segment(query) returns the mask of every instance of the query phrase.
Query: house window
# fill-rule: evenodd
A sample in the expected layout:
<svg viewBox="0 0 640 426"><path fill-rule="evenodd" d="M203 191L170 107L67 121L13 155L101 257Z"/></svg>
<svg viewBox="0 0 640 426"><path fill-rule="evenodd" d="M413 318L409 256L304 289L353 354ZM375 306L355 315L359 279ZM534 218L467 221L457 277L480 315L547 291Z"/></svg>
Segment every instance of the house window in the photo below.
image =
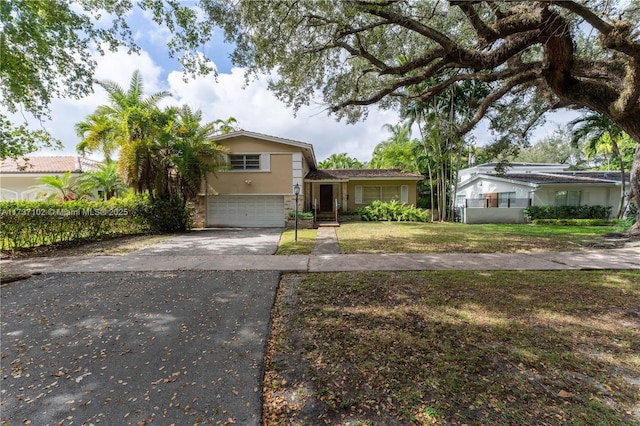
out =
<svg viewBox="0 0 640 426"><path fill-rule="evenodd" d="M516 197L516 193L514 192L502 192L504 193L499 193L498 196L499 207L506 207L510 206L515 205Z"/></svg>
<svg viewBox="0 0 640 426"><path fill-rule="evenodd" d="M232 170L260 170L260 154L229 154L229 160L230 166Z"/></svg>
<svg viewBox="0 0 640 426"><path fill-rule="evenodd" d="M580 206L581 200L582 191L575 191L566 190L562 191L555 191L555 206Z"/></svg>
<svg viewBox="0 0 640 426"><path fill-rule="evenodd" d="M383 202L389 202L393 200L399 201L402 203L408 203L408 185L394 186L362 186L358 185L355 187L356 197L356 204L370 204L374 201L379 200Z"/></svg>

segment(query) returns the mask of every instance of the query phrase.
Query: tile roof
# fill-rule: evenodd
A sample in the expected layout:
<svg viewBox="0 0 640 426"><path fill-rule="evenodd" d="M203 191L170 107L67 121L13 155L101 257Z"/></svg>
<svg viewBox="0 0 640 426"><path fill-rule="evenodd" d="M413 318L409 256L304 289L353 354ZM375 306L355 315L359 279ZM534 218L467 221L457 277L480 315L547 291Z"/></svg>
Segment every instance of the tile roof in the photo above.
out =
<svg viewBox="0 0 640 426"><path fill-rule="evenodd" d="M23 157L17 160L7 159L0 162L0 173L56 173L73 172L77 173L82 172L95 171L102 162L78 156L49 156L35 157L29 157L27 162Z"/></svg>
<svg viewBox="0 0 640 426"><path fill-rule="evenodd" d="M403 172L398 169L324 169L322 170L312 170L305 176L305 180L345 180L361 178L378 178L382 179L387 178L397 178L416 179L420 180L425 177L416 173L411 173Z"/></svg>

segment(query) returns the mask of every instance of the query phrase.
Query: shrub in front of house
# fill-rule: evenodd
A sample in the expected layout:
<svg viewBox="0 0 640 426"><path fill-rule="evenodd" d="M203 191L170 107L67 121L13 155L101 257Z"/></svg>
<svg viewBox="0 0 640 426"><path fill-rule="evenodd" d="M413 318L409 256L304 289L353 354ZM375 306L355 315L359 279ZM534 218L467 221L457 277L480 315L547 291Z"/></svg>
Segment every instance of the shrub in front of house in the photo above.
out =
<svg viewBox="0 0 640 426"><path fill-rule="evenodd" d="M139 197L129 197L127 198L116 198L106 201L89 201L81 200L61 202L39 201L10 201L0 202L0 219L2 223L0 230L0 250L13 250L85 239L96 239L109 235L121 235L148 232L151 227L147 217L149 199Z"/></svg>
<svg viewBox="0 0 640 426"><path fill-rule="evenodd" d="M600 219L605 220L609 219L612 207L599 205L589 206L585 205L579 206L553 206L547 205L545 206L530 206L524 210L525 219L530 222L541 219Z"/></svg>
<svg viewBox="0 0 640 426"><path fill-rule="evenodd" d="M165 233L181 232L192 229L194 208L189 205L183 198L177 195L171 195L164 197L151 197L146 208L145 217L148 222L151 231Z"/></svg>
<svg viewBox="0 0 640 426"><path fill-rule="evenodd" d="M307 211L299 211L298 214L298 218L301 219L309 219L314 217L314 216L313 212ZM290 211L288 214L289 219L295 219L295 211Z"/></svg>
<svg viewBox="0 0 640 426"><path fill-rule="evenodd" d="M357 210L363 221L391 221L424 222L428 222L428 212L425 210L417 208L412 205L402 204L396 200L389 202L375 201L370 205Z"/></svg>

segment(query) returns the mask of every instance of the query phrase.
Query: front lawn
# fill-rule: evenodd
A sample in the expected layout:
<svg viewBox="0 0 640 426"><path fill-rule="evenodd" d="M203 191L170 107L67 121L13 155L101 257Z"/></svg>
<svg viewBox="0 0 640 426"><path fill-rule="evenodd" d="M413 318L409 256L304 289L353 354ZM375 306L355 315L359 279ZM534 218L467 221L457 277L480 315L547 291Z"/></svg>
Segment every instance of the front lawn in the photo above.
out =
<svg viewBox="0 0 640 426"><path fill-rule="evenodd" d="M310 254L315 242L316 234L316 229L298 229L298 241L295 243L294 238L295 234L294 230L287 230L282 233L279 243L278 249L276 253L278 255L306 255Z"/></svg>
<svg viewBox="0 0 640 426"><path fill-rule="evenodd" d="M264 425L315 425L319 424L380 425L442 424L497 425L597 425L640 424L640 272L580 271L477 272L451 271L420 272L348 273L285 275L279 290L267 358L264 388Z"/></svg>
<svg viewBox="0 0 640 426"><path fill-rule="evenodd" d="M568 226L491 224L481 225L469 225L457 223L415 223L381 222L356 222L341 225L336 231L342 252L346 254L363 253L434 253L457 252L480 253L506 253L540 251L572 251L579 250L594 242L597 237L614 230L611 226Z"/></svg>

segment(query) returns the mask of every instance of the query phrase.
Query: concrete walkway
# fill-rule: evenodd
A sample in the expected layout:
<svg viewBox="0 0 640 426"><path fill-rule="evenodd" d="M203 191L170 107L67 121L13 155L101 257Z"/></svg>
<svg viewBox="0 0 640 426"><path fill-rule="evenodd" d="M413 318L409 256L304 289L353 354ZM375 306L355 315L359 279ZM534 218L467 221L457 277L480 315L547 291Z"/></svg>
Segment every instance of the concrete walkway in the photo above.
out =
<svg viewBox="0 0 640 426"><path fill-rule="evenodd" d="M321 254L284 256L262 255L203 255L199 256L155 255L133 253L125 256L65 257L2 260L1 266L3 274L18 274L60 272L106 272L211 270L228 271L268 270L287 272L377 271L398 270L578 270L605 269L640 269L640 248L590 250L569 252L540 252L503 254L493 253L385 254Z"/></svg>
<svg viewBox="0 0 640 426"><path fill-rule="evenodd" d="M261 271L306 272L418 270L579 270L604 269L640 269L640 246L616 249L599 249L568 252L489 253L373 254L341 254L335 227L322 227L317 230L316 241L310 255L273 256L281 230L270 230L256 236L255 231L217 230L213 233L201 232L174 237L154 246L122 256L52 257L40 257L25 259L3 259L0 265L4 274L22 274L56 272L123 272L146 271ZM216 245L209 241L213 238L227 243Z"/></svg>
<svg viewBox="0 0 640 426"><path fill-rule="evenodd" d="M339 254L341 253L335 229L332 225L328 227L318 227L316 234L316 239L312 251L312 255L333 254Z"/></svg>

